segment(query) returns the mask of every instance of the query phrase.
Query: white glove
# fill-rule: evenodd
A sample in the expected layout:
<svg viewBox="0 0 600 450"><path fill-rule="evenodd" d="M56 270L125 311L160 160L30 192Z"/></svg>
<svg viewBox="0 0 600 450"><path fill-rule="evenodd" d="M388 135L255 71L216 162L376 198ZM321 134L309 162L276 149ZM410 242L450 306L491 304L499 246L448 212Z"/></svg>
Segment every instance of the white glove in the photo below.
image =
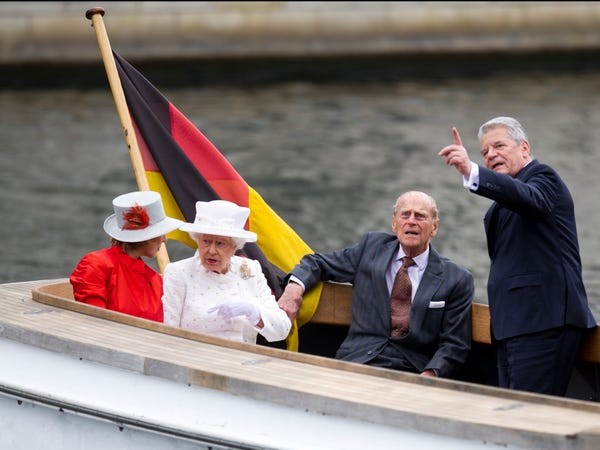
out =
<svg viewBox="0 0 600 450"><path fill-rule="evenodd" d="M254 304L247 302L227 302L211 308L206 312L211 313L216 311L219 315L225 319L230 319L237 316L246 316L249 322L254 326L260 321L261 317L259 308Z"/></svg>

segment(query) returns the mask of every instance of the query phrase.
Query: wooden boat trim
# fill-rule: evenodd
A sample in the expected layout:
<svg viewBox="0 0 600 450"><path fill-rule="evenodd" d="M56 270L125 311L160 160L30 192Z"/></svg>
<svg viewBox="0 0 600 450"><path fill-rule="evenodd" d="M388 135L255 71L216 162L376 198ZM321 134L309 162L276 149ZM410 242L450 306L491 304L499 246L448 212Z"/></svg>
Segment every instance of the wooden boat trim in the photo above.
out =
<svg viewBox="0 0 600 450"><path fill-rule="evenodd" d="M533 394L450 380L431 378L249 344L241 344L177 329L75 302L56 295L56 284L66 280L41 281L0 285L0 337L154 376L299 408L316 412L444 435L451 435L488 442L499 442L530 448L582 449L600 448L600 403Z"/></svg>
<svg viewBox="0 0 600 450"><path fill-rule="evenodd" d="M276 348L243 343L173 327L121 313L104 309L74 301L71 284L64 279L36 286L31 293L33 300L48 305L161 333L228 348L252 352L267 356L296 361L324 367L338 369L375 376L402 380L406 375L412 380L413 375L395 371L386 371L366 365L353 364L320 356L288 351ZM321 302L311 322L323 324L349 325L351 318L350 306L352 289L350 285L331 283L325 283L322 297L328 300ZM491 344L489 329L489 313L487 305L474 303L473 318L473 341L485 344ZM488 394L490 389L496 388L467 382L469 391L480 391ZM523 393L503 390L502 395L519 399ZM587 355L586 361L600 362L597 352ZM591 335L591 340L600 338L596 333ZM587 348L593 348L598 342L591 342ZM453 389L461 389L465 386L453 386ZM429 379L419 378L422 382ZM444 382L453 380L439 380Z"/></svg>
<svg viewBox="0 0 600 450"><path fill-rule="evenodd" d="M202 339L207 342L228 346L232 345L230 341L175 328L98 308L92 308L77 302L67 302L74 297L71 286L67 280L41 286L32 291L33 299L39 302L109 319L136 326L192 339ZM325 283L322 296L326 300L320 303L310 323L349 326L351 320L351 304L352 288L349 284ZM472 339L474 343L491 344L490 323L489 309L487 305L474 302L472 316ZM587 334L581 347L578 359L584 361L600 363L600 329L596 328L592 330Z"/></svg>

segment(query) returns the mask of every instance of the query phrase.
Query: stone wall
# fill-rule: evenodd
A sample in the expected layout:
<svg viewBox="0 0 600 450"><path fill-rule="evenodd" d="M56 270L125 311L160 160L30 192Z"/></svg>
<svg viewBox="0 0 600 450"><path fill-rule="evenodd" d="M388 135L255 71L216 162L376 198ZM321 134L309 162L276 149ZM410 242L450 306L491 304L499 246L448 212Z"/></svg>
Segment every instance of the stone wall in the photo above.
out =
<svg viewBox="0 0 600 450"><path fill-rule="evenodd" d="M320 56L472 52L502 51L507 52L554 50L586 50L600 48L600 2L269 2L176 2L104 2L98 5L106 11L103 19L112 47L131 60ZM0 64L85 62L98 60L98 44L90 21L85 16L86 10L96 5L85 2L0 2Z"/></svg>

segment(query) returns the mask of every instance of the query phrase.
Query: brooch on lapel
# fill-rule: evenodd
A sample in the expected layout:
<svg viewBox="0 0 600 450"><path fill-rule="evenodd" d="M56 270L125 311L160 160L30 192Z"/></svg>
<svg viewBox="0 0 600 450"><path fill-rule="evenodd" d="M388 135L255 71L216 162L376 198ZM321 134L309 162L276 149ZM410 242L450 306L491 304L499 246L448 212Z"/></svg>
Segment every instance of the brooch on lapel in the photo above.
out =
<svg viewBox="0 0 600 450"><path fill-rule="evenodd" d="M245 261L243 262L242 262L239 268L240 274L242 279L246 280L252 277L251 269L246 261Z"/></svg>

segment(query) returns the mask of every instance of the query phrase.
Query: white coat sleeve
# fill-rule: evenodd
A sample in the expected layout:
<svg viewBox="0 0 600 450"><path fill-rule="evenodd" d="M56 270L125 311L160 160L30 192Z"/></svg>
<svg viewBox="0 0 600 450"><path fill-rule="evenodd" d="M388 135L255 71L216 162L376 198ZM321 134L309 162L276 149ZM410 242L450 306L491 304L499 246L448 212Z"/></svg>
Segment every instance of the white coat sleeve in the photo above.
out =
<svg viewBox="0 0 600 450"><path fill-rule="evenodd" d="M278 305L274 296L260 267L259 261L254 261L255 266L252 270L257 274L255 287L260 310L260 314L264 325L262 329L256 328L257 331L269 342L284 340L289 334L291 327L291 323L286 313Z"/></svg>

